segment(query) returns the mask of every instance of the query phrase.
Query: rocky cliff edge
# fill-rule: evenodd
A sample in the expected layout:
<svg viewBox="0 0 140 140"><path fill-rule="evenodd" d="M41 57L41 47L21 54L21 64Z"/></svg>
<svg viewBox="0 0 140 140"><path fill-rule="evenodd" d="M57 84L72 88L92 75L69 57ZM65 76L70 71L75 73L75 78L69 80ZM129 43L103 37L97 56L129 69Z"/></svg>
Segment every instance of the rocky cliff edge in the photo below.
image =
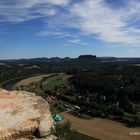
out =
<svg viewBox="0 0 140 140"><path fill-rule="evenodd" d="M45 140L52 140L54 139L52 135L50 133L50 128L53 126L54 122L51 116L50 109L48 104L45 100L38 96L37 96L33 93L26 92L22 91L8 91L1 89L0 90L0 140L23 140L36 139L40 139L38 138Z"/></svg>

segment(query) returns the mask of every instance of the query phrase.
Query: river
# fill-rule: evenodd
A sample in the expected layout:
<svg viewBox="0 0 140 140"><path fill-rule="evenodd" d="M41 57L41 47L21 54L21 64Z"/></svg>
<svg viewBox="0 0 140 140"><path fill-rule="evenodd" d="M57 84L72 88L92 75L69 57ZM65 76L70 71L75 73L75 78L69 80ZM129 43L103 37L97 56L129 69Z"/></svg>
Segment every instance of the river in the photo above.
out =
<svg viewBox="0 0 140 140"><path fill-rule="evenodd" d="M39 75L40 74L34 74L36 75L31 75L20 77L15 78L4 82L4 83L1 84L1 87L7 90L12 90L15 84L20 81L26 78Z"/></svg>

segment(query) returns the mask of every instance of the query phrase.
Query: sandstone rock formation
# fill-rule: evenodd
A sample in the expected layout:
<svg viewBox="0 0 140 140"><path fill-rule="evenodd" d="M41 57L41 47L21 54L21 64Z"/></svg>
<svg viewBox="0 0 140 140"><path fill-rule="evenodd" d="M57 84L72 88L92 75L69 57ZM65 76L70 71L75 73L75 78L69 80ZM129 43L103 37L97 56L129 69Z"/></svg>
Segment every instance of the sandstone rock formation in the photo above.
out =
<svg viewBox="0 0 140 140"><path fill-rule="evenodd" d="M50 113L50 109L48 104L45 100L38 96L32 93L21 91L14 91L10 92L5 90L0 89L0 140L21 140L38 139L33 135L37 135L44 138L41 139L44 140L53 140L52 134L51 136L50 133L50 129L53 125L54 123Z"/></svg>

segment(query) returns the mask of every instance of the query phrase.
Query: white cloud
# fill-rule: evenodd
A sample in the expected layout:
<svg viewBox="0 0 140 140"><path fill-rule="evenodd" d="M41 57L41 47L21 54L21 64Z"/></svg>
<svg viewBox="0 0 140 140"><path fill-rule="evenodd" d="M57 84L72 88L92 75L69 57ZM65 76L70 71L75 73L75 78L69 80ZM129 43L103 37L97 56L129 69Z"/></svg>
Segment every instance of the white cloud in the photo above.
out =
<svg viewBox="0 0 140 140"><path fill-rule="evenodd" d="M56 5L59 6L64 6L68 4L69 0L10 0L12 1L6 0L1 0L0 3L0 21L2 22L7 21L12 22L16 22L16 23L20 22L37 18L51 16L56 14L57 9L53 7Z"/></svg>
<svg viewBox="0 0 140 140"><path fill-rule="evenodd" d="M69 43L81 45L86 46L88 45L88 43L83 41L79 38L75 38L75 39L68 40Z"/></svg>
<svg viewBox="0 0 140 140"><path fill-rule="evenodd" d="M25 6L24 7L28 8L32 7L36 5L43 4L58 5L63 6L68 4L69 0L17 0L17 1L16 5L21 7Z"/></svg>
<svg viewBox="0 0 140 140"><path fill-rule="evenodd" d="M37 34L37 35L42 36L55 36L59 38L72 37L74 37L72 35L67 32L59 31L55 31L57 30L53 31L51 31L53 30L49 31L46 29L44 30Z"/></svg>
<svg viewBox="0 0 140 140"><path fill-rule="evenodd" d="M48 0L48 3L56 5L67 5L69 1L70 0Z"/></svg>
<svg viewBox="0 0 140 140"><path fill-rule="evenodd" d="M134 0L133 3L131 2L125 7L118 9L114 9L109 6L104 0L87 0L80 3L78 3L73 6L71 10L72 14L72 15L76 16L78 20L75 21L76 24L75 27L78 28L84 32L85 34L94 35L98 36L99 39L109 42L132 44L140 43L140 29L138 29L134 26L128 25L131 23L132 25L134 19L140 19L139 10L140 12L140 3L138 0Z"/></svg>
<svg viewBox="0 0 140 140"><path fill-rule="evenodd" d="M80 34L79 37L80 39L81 34L92 36L104 41L114 43L140 45L140 25L137 23L140 23L140 13L139 15L140 7L140 0L123 0L126 1L125 5L119 7L112 7L104 0L83 0L71 3L70 4L71 0L10 0L12 1L6 0L0 0L0 20L1 22L5 21L16 22L16 23L24 21L42 17L44 22L44 30L39 33L39 35L50 36L50 35L55 36L62 38L63 37L67 37L69 43L80 43L83 41L75 38L75 34ZM58 6L62 6L61 12ZM46 17L51 16L51 19ZM65 10L63 11L63 7Z"/></svg>
<svg viewBox="0 0 140 140"><path fill-rule="evenodd" d="M61 28L66 30L70 28L78 29L81 34L88 35L92 36L104 41L114 43L139 45L140 43L140 28L135 26L137 25L134 23L140 21L140 13L139 15L140 8L140 4L139 0L127 0L125 4L127 4L118 8L112 7L107 3L103 0L83 0L83 1L73 4L72 7L69 7L69 12L67 9L67 13L62 13L56 17L47 22L47 25L46 30L49 28L57 28L61 29ZM55 30L52 30L53 34L54 34Z"/></svg>

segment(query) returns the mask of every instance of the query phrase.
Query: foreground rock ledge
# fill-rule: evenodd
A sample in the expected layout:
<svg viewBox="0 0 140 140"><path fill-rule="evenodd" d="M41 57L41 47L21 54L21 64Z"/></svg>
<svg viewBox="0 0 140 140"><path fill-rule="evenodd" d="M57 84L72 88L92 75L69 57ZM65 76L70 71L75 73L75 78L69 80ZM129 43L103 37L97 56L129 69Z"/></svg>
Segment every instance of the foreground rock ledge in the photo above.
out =
<svg viewBox="0 0 140 140"><path fill-rule="evenodd" d="M0 140L24 140L24 139L28 140L28 136L32 137L32 139L36 139L38 138L33 138L33 134L35 133L39 136L41 137L45 137L44 140L53 140L52 136L50 134L50 129L54 123L50 113L50 109L48 104L45 100L38 96L37 96L33 93L26 92L22 91L12 91L12 92L0 89Z"/></svg>

